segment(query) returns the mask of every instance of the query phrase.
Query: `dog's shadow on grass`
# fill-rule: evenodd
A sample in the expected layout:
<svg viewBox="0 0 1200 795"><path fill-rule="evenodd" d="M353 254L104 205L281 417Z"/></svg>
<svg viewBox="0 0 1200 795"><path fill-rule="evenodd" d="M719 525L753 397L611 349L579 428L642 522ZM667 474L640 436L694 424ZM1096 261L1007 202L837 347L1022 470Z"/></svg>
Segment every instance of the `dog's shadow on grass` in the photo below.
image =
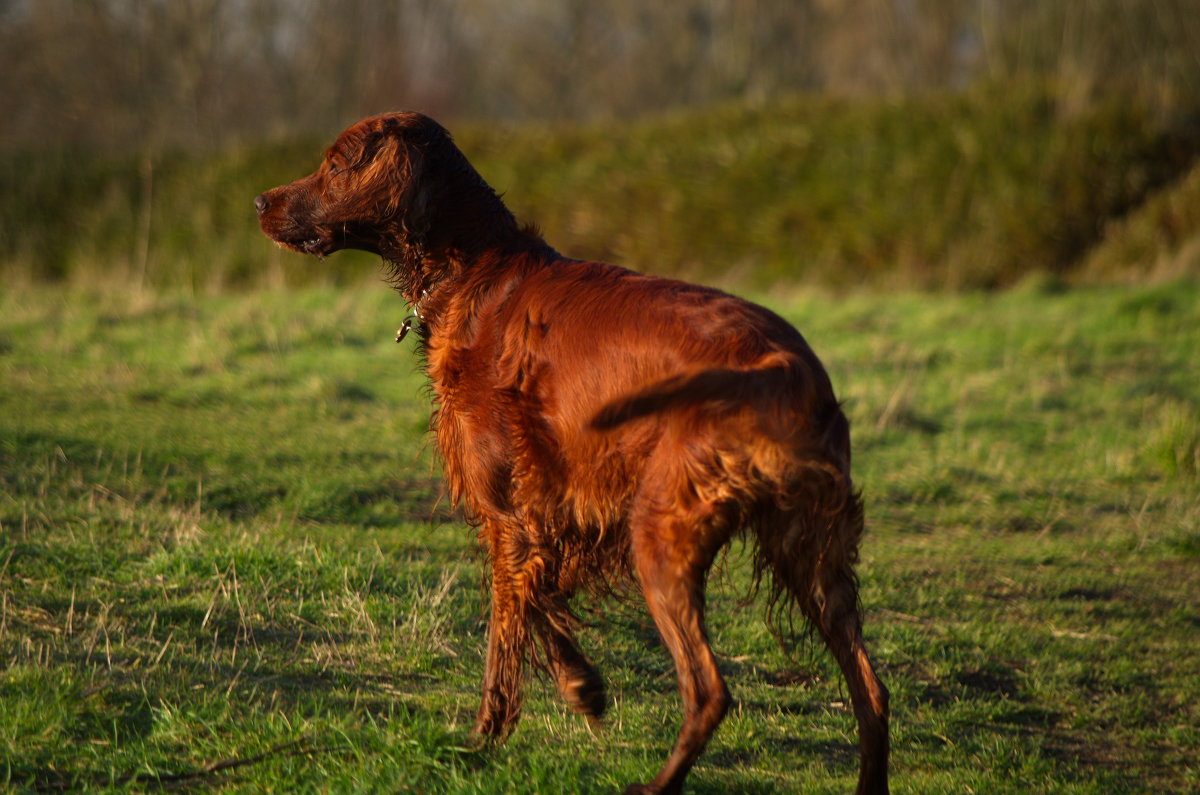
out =
<svg viewBox="0 0 1200 795"><path fill-rule="evenodd" d="M104 684L78 689L69 735L81 747L105 737L118 738L122 745L137 746L161 729L164 705L180 705L179 682L187 682L188 711L214 713L197 720L227 721L229 705L259 703L263 712L300 715L316 713L358 714L366 724L396 724L402 741L432 760L445 762L452 758L457 767L484 768L491 756L491 747L470 742L461 724L474 718L461 707L436 705L435 691L446 692L441 676L428 670L391 668L386 672L358 670L348 663L314 670L310 660L253 663L255 649L294 649L314 640L331 647L350 647L359 637L323 627L319 634L248 622L231 615L207 618L206 629L213 633L209 643L227 659L218 662L193 656L156 661L151 675L144 664L99 647L61 647L51 657L77 671L108 668ZM173 760L145 764L100 761L64 770L41 766L35 761L13 764L4 771L10 783L38 792L88 791L113 788L186 789L234 784L255 767L284 759L362 753L344 734L328 737L313 733L287 738L263 748L275 735L256 745L253 734L245 735L247 749L226 756L205 758L175 750ZM159 617L173 626L200 625L206 621L202 609L177 608ZM234 646L245 651L228 656Z"/></svg>
<svg viewBox="0 0 1200 795"><path fill-rule="evenodd" d="M289 714L311 709L317 692L323 709L369 716L371 722L402 725L403 742L422 755L439 763L453 760L456 767L484 769L494 754L494 747L472 741L461 726L452 729L443 710L425 707L419 693L433 687L438 677L424 673L365 674L316 674L270 670L262 666L251 672L231 666L206 667L203 673L195 666L180 666L175 674L192 682L191 689L221 691L230 702L253 697ZM258 751L248 750L224 757L172 764L138 765L124 771L112 764L66 772L32 765L10 767L9 780L39 792L89 791L116 788L176 790L237 784L253 767L295 757L358 756L363 751L343 734L332 737L306 733ZM132 686L109 687L102 708L86 714L74 732L82 743L103 729L134 742L148 737L155 731L154 689L137 690ZM468 715L459 709L456 719L461 720Z"/></svg>

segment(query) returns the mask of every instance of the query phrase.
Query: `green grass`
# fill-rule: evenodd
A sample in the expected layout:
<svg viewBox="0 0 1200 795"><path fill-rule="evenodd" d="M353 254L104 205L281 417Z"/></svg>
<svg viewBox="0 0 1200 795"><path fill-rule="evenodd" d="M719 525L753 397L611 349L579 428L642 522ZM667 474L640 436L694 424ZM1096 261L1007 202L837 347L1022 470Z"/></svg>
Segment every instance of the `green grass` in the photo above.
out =
<svg viewBox="0 0 1200 795"><path fill-rule="evenodd" d="M591 612L581 640L607 677L613 701L606 728L595 736L536 679L520 729L504 748L474 749L468 735L479 689L485 626L480 567L472 533L449 515L425 431L429 404L409 346L391 342L406 308L385 287L191 298L180 295L0 288L0 778L13 790L146 790L162 786L286 791L611 792L656 772L679 722L672 668L637 603ZM856 475L865 491L869 524L861 568L868 638L893 697L894 790L908 793L1189 792L1200 788L1200 471L1200 286L1183 283L1153 288L1056 290L1034 283L998 294L855 296L779 292L764 299L798 324L826 362L854 423ZM737 703L689 780L690 792L845 792L852 789L857 757L845 690L823 649L779 650L744 594L750 560L734 549L711 584L711 634Z"/></svg>

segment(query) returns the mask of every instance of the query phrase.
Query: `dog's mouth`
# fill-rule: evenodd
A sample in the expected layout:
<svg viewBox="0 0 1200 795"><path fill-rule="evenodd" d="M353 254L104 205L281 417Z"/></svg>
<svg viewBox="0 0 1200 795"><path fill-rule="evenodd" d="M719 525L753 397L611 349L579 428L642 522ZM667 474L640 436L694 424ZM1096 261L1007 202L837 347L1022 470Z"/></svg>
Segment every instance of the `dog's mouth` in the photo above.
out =
<svg viewBox="0 0 1200 795"><path fill-rule="evenodd" d="M373 238L351 222L332 220L322 216L314 218L311 214L292 212L282 204L275 210L265 207L259 211L259 223L263 233L279 247L292 252L324 258L333 253L348 248L359 248L370 251L377 251Z"/></svg>
<svg viewBox="0 0 1200 795"><path fill-rule="evenodd" d="M312 237L301 241L298 247L302 252L314 255L320 257L324 256L332 251L332 245L320 237Z"/></svg>
<svg viewBox="0 0 1200 795"><path fill-rule="evenodd" d="M269 209L265 197L259 196L259 223L263 233L280 247L295 252L323 257L337 249L333 234L325 227L312 223L308 220L295 217L292 213Z"/></svg>
<svg viewBox="0 0 1200 795"><path fill-rule="evenodd" d="M323 258L337 249L336 243L328 236L310 231L302 235L277 236L269 235L281 247L298 253L312 255Z"/></svg>

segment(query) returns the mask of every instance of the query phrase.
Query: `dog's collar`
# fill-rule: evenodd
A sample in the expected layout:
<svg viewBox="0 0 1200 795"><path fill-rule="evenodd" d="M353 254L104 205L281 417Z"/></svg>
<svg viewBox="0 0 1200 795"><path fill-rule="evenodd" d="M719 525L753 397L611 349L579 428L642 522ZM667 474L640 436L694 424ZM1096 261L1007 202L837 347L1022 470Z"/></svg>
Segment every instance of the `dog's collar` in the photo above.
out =
<svg viewBox="0 0 1200 795"><path fill-rule="evenodd" d="M412 304L409 316L405 318L401 326L397 331L395 340L398 344L403 340L409 331L417 324L424 322L425 317L422 311L422 304L429 295L428 290L422 290L420 298Z"/></svg>

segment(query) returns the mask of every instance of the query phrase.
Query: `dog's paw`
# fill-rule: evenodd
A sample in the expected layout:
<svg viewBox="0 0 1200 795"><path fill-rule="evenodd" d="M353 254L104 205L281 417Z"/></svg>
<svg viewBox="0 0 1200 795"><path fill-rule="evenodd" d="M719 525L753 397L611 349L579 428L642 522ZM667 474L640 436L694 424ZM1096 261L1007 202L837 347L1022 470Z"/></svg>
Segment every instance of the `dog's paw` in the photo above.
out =
<svg viewBox="0 0 1200 795"><path fill-rule="evenodd" d="M575 711L588 717L590 722L597 723L606 710L608 704L606 690L602 680L598 676L594 675L588 678L575 681L565 689L565 696Z"/></svg>

